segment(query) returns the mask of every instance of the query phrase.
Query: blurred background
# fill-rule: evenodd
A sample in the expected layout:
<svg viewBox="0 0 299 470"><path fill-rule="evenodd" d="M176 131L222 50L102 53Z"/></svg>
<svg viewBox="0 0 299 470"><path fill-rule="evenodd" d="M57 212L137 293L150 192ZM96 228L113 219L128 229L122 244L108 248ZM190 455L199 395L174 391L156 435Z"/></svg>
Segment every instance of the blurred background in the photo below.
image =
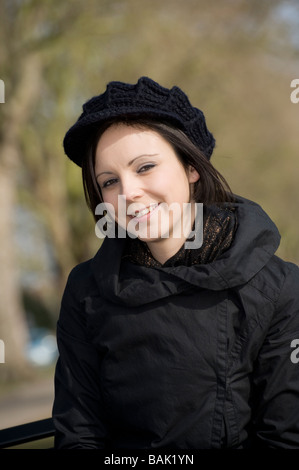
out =
<svg viewBox="0 0 299 470"><path fill-rule="evenodd" d="M234 192L260 203L280 229L282 240L278 254L286 260L299 264L299 219L298 214L299 192L299 104L291 101L291 81L299 76L299 0L153 0L149 1L135 0L0 0L0 79L5 83L5 102L0 104L0 338L0 428L48 416L51 412L53 392L53 374L56 357L55 329L61 298L68 274L74 265L93 256L102 242L95 236L93 217L86 208L79 169L64 156L62 141L65 133L81 113L82 104L91 97L103 92L109 80L117 80L135 83L140 76L146 75L167 87L178 85L187 93L192 103L204 111L208 126L216 137L217 145L212 162L227 180Z"/></svg>

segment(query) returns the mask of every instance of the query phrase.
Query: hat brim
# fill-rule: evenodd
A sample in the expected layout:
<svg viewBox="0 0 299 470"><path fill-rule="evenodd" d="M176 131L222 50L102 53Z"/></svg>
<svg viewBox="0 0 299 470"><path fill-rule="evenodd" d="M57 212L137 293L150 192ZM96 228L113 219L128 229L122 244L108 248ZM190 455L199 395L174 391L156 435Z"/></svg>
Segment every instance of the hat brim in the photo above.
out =
<svg viewBox="0 0 299 470"><path fill-rule="evenodd" d="M97 132L101 124L111 119L119 118L120 121L128 118L141 117L152 117L160 121L165 121L178 126L183 131L181 122L177 119L176 115L162 110L154 110L151 108L143 108L142 111L138 108L132 108L129 112L126 107L126 110L116 109L112 109L93 113L80 119L69 129L64 138L63 143L65 154L76 164L81 167L89 149L93 138Z"/></svg>

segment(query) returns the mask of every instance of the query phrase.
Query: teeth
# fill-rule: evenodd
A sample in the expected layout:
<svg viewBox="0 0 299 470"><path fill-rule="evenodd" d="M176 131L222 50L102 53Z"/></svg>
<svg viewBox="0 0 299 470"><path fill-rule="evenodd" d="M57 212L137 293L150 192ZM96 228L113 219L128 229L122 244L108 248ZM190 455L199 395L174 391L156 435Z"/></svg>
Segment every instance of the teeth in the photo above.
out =
<svg viewBox="0 0 299 470"><path fill-rule="evenodd" d="M140 218L141 217L154 210L158 205L159 204L154 204L142 210L134 215L134 217Z"/></svg>

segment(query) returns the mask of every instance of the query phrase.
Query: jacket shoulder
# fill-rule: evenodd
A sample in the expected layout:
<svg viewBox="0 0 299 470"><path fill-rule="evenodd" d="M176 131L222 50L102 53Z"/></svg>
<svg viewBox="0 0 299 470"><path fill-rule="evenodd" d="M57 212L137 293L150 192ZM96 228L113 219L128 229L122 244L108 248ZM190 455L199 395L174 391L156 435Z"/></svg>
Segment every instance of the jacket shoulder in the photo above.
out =
<svg viewBox="0 0 299 470"><path fill-rule="evenodd" d="M249 284L270 300L275 303L279 300L284 293L288 294L289 286L286 293L286 286L292 285L295 292L289 292L290 294L295 295L299 298L299 267L293 263L285 261L274 254L269 261L249 282Z"/></svg>
<svg viewBox="0 0 299 470"><path fill-rule="evenodd" d="M91 266L92 258L88 260L83 262L73 267L69 274L68 278L68 282L71 282L72 284L76 284L82 280L82 278L86 277L86 276L90 275L91 270Z"/></svg>
<svg viewBox="0 0 299 470"><path fill-rule="evenodd" d="M66 283L65 292L71 292L73 296L78 299L84 297L90 290L94 284L92 271L91 267L92 263L92 258L75 266L70 272Z"/></svg>
<svg viewBox="0 0 299 470"><path fill-rule="evenodd" d="M268 333L271 337L272 342L275 338L278 343L283 342L287 338L289 339L284 344L289 346L289 342L293 337L299 333L299 270L298 266L292 263L284 261L276 256L274 256L269 262L249 283L259 292L259 298L263 297L268 302L270 302L272 314L270 317L266 316L269 322L268 329ZM265 317L262 313L259 317Z"/></svg>

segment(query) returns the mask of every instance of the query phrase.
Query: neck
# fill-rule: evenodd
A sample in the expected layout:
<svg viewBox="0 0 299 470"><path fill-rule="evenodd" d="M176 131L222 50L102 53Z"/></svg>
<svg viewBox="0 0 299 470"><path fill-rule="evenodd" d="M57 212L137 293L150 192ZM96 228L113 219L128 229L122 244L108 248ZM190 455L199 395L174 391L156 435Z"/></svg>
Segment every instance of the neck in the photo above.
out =
<svg viewBox="0 0 299 470"><path fill-rule="evenodd" d="M151 241L151 240L146 243L153 257L159 262L163 264L178 252L187 239L184 235L178 238L174 237L175 230L173 230L169 237L165 238L161 238ZM195 208L193 204L191 212L188 217L183 217L180 222L180 233L182 234L186 233L190 234L191 233L195 218Z"/></svg>
<svg viewBox="0 0 299 470"><path fill-rule="evenodd" d="M176 239L172 238L173 239L167 239L150 242L147 242L147 245L153 257L159 262L163 264L178 252L184 242L180 239Z"/></svg>

